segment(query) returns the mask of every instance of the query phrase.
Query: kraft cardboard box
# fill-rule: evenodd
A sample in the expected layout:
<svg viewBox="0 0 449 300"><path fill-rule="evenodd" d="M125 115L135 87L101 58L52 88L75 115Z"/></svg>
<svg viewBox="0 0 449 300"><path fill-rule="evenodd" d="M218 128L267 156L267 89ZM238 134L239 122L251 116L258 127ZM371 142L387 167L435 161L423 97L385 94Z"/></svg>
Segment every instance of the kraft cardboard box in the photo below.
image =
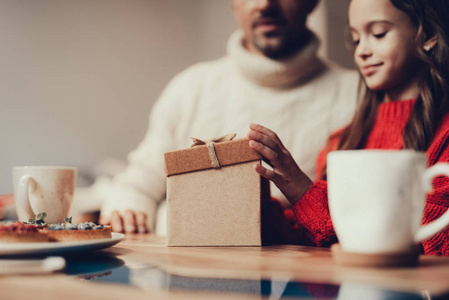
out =
<svg viewBox="0 0 449 300"><path fill-rule="evenodd" d="M260 155L249 147L249 139L239 139L194 147L165 153L165 169L167 177L167 246L261 246L261 204L269 199L269 184L267 180L257 174L253 167L255 163L261 163L262 159Z"/></svg>

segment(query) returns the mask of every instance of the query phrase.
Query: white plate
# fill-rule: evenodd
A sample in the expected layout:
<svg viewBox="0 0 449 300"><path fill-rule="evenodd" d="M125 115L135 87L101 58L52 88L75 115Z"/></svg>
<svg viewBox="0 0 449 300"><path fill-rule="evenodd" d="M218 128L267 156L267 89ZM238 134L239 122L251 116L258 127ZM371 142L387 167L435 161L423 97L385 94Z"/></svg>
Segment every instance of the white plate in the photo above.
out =
<svg viewBox="0 0 449 300"><path fill-rule="evenodd" d="M40 255L52 255L82 251L90 251L109 247L115 245L125 238L124 234L116 233L112 233L112 237L109 239L102 239L81 241L65 242L32 243L0 243L0 256L25 255L37 254Z"/></svg>

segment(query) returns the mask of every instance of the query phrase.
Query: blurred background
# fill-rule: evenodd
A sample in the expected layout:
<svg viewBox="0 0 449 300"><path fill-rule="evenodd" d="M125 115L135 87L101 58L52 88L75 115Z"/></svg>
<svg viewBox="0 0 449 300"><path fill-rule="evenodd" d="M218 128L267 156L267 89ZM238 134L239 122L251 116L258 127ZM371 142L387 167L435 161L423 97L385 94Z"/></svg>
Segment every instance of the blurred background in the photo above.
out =
<svg viewBox="0 0 449 300"><path fill-rule="evenodd" d="M177 73L193 63L219 58L224 55L228 37L237 27L231 12L229 0L5 0L0 1L0 194L13 192L11 170L12 166L35 165L66 165L78 167L80 172L79 186L88 185L101 169L102 162L109 158L126 159L126 155L138 146L146 131L151 108L166 84ZM351 56L344 46L343 38L347 19L347 0L321 0L320 4L311 17L309 25L323 41L320 55L349 68L353 67Z"/></svg>

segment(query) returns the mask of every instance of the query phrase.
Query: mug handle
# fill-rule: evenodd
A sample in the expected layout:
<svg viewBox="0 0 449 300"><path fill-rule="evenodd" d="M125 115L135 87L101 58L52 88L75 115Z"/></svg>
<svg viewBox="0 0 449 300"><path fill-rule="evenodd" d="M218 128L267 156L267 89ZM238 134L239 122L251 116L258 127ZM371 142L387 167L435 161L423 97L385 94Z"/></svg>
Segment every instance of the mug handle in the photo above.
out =
<svg viewBox="0 0 449 300"><path fill-rule="evenodd" d="M420 242L432 236L440 231L449 224L449 208L446 212L437 219L427 224L420 227L416 233L414 239L415 243ZM439 163L427 169L424 173L422 177L422 185L425 192L431 192L433 189L432 183L435 176L449 176L449 163Z"/></svg>
<svg viewBox="0 0 449 300"><path fill-rule="evenodd" d="M35 182L31 176L27 175L21 177L18 183L18 190L17 195L15 198L17 208L20 209L24 210L25 215L29 218L26 220L21 220L24 221L28 221L28 219L33 218L35 216L33 211L29 202L29 197L28 192L31 187L31 191L35 191L37 186L36 182Z"/></svg>

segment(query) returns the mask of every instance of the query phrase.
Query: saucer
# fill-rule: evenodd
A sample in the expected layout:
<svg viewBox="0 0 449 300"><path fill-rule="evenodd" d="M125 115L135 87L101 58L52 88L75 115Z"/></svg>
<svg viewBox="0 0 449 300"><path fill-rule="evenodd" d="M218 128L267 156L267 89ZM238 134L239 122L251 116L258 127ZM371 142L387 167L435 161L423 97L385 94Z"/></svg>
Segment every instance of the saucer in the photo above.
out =
<svg viewBox="0 0 449 300"><path fill-rule="evenodd" d="M340 245L338 243L331 246L332 256L335 262L340 265L358 267L390 268L395 267L412 267L416 266L418 262L419 252L419 247L417 246L414 247L411 252L405 253L372 253L374 254L367 253L363 253L347 252L341 249Z"/></svg>
<svg viewBox="0 0 449 300"><path fill-rule="evenodd" d="M110 247L125 239L124 234L112 232L111 234L111 238L88 240L84 240L68 242L53 242L31 243L0 243L0 258L4 256L22 256L45 255L61 255L75 253L75 254L80 252L97 250Z"/></svg>

